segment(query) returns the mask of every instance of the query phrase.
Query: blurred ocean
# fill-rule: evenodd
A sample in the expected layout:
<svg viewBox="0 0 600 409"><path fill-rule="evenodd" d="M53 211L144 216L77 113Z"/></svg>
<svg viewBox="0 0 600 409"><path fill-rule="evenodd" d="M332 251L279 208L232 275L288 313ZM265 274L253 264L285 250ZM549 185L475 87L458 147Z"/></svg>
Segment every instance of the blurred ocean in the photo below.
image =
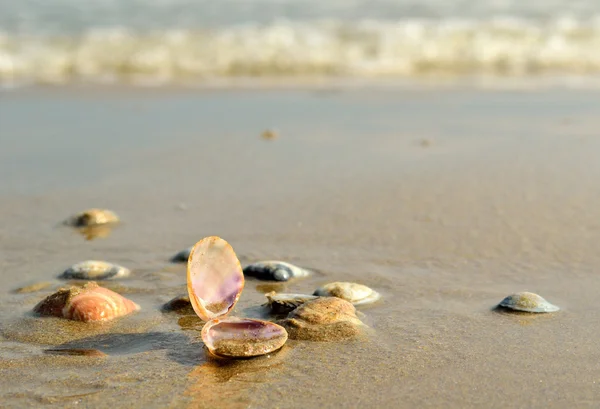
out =
<svg viewBox="0 0 600 409"><path fill-rule="evenodd" d="M234 78L287 79L359 78L363 79L464 78L481 76L496 78L584 77L593 78L600 74L600 1L594 0L209 0L0 0L0 85L85 82L97 83L194 84Z"/></svg>

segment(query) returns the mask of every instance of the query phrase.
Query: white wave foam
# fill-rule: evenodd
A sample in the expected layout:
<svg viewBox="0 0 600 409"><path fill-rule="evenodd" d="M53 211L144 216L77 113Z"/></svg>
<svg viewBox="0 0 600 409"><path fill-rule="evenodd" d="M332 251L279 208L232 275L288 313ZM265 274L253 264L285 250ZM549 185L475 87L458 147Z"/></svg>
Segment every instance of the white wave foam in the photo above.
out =
<svg viewBox="0 0 600 409"><path fill-rule="evenodd" d="M0 35L0 82L62 83L71 81L176 83L205 81L216 78L247 77L304 77L410 78L426 76L453 77L471 75L522 76L553 75L594 75L600 72L600 17L584 21L565 18L542 24L514 18L494 19L483 21L455 20L406 20L395 23L372 21L348 24L337 22L294 23L284 22L261 26L248 25L212 30L183 31L175 30L141 34L122 28L90 30L80 36L61 37Z"/></svg>

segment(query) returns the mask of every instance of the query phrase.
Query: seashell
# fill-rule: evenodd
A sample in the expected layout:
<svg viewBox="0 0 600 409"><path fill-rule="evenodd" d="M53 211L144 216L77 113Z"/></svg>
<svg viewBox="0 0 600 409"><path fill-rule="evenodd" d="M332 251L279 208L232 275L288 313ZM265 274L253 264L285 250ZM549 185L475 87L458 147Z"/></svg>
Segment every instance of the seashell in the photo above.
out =
<svg viewBox="0 0 600 409"><path fill-rule="evenodd" d="M318 341L338 341L353 338L360 334L362 326L364 325L356 315L355 307L350 303L340 298L332 297L320 297L306 302L291 312L285 320L279 322L288 331L290 339Z"/></svg>
<svg viewBox="0 0 600 409"><path fill-rule="evenodd" d="M214 319L208 322L203 328L201 334L203 341L210 352L214 355L222 357L233 358L253 357L267 354L275 351L281 348L287 340L288 334L284 328L274 323L267 321L253 319L230 317L226 317L221 319Z"/></svg>
<svg viewBox="0 0 600 409"><path fill-rule="evenodd" d="M312 294L318 296L330 296L340 298L350 302L354 305L358 305L370 303L377 301L381 297L379 293L366 286L360 284L345 282L335 282L324 285L318 289Z"/></svg>
<svg viewBox="0 0 600 409"><path fill-rule="evenodd" d="M189 256L193 248L194 247L190 247L188 248L183 250L174 255L170 260L172 262L183 262L187 263L189 258Z"/></svg>
<svg viewBox="0 0 600 409"><path fill-rule="evenodd" d="M542 297L534 293L528 292L520 292L508 296L501 301L498 306L501 307L517 311L536 313L542 313L555 312L559 310L559 307L551 304Z"/></svg>
<svg viewBox="0 0 600 409"><path fill-rule="evenodd" d="M287 281L293 278L299 278L308 276L310 273L309 271L286 262L280 261L262 261L256 263L250 264L245 267L243 271L244 275L247 276L254 277L261 280L282 281Z"/></svg>
<svg viewBox="0 0 600 409"><path fill-rule="evenodd" d="M189 296L185 295L181 295L172 299L163 305L163 311L169 312L172 311L183 312L187 312L194 313L193 309L191 305Z"/></svg>
<svg viewBox="0 0 600 409"><path fill-rule="evenodd" d="M308 301L318 298L317 296L311 295L301 294L279 293L273 291L264 295L268 298L268 302L265 304L275 313L287 313L293 310Z"/></svg>
<svg viewBox="0 0 600 409"><path fill-rule="evenodd" d="M88 260L73 265L63 272L59 278L66 279L93 280L106 280L123 278L130 275L130 270L124 267L114 264L106 262L93 260Z"/></svg>
<svg viewBox="0 0 600 409"><path fill-rule="evenodd" d="M120 220L116 213L110 210L93 208L84 211L73 216L66 220L66 224L76 227L86 227L99 225L104 224L109 224L118 223Z"/></svg>
<svg viewBox="0 0 600 409"><path fill-rule="evenodd" d="M207 321L201 332L202 338L210 353L217 356L232 358L244 358L267 354L281 348L287 340L287 333L284 328L276 324L266 321L243 318L226 317L238 301L244 286L244 276L238 258L230 245L223 239L214 236L201 239L193 248L189 258L187 270L187 285L190 301L195 312L202 320Z"/></svg>
<svg viewBox="0 0 600 409"><path fill-rule="evenodd" d="M132 301L108 289L101 287L94 281L86 283L83 287L73 286L69 288L63 288L43 300L34 307L34 312L43 316L55 316L84 322L95 321L107 321L118 317L123 316L140 309L140 307Z"/></svg>
<svg viewBox="0 0 600 409"><path fill-rule="evenodd" d="M200 318L205 321L227 315L237 302L244 287L244 277L241 266L232 247L224 240L215 236L201 239L192 249L187 268L187 289L193 309Z"/></svg>

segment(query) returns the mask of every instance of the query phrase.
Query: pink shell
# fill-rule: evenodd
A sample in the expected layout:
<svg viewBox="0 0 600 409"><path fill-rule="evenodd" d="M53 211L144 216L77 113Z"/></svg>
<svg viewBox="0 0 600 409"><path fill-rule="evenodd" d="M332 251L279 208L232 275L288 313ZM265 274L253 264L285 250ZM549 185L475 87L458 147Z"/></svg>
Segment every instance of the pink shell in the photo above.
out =
<svg viewBox="0 0 600 409"><path fill-rule="evenodd" d="M106 321L118 317L123 316L140 309L140 307L132 301L108 289L101 287L95 282L89 282L82 287L75 286L59 289L56 293L52 294L41 301L34 307L34 312L43 316L53 316L86 322L91 321Z"/></svg>
<svg viewBox="0 0 600 409"><path fill-rule="evenodd" d="M118 317L123 316L140 309L140 307L132 301L108 289L101 287L97 287L82 292L71 299L65 306L63 310L63 316L68 319L86 322L93 321L107 321Z"/></svg>
<svg viewBox="0 0 600 409"><path fill-rule="evenodd" d="M187 274L187 287L191 304L195 312L202 320L207 321L219 317L225 316L233 309L239 298L244 286L244 277L241 265L232 247L224 240L215 236L201 239L193 248L188 259Z"/></svg>

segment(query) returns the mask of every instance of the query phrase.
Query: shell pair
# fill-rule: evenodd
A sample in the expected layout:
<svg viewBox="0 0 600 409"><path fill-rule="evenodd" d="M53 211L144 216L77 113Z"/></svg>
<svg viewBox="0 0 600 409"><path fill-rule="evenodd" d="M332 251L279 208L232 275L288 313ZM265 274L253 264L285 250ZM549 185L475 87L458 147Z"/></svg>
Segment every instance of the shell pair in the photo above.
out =
<svg viewBox="0 0 600 409"><path fill-rule="evenodd" d="M239 299L244 286L244 274L240 263L232 247L224 240L215 236L201 239L191 250L187 268L187 287L191 304L196 314L206 322L201 332L202 339L210 352L217 356L232 358L252 357L267 354L281 348L287 340L288 336L286 329L272 322L254 319L227 317Z"/></svg>

